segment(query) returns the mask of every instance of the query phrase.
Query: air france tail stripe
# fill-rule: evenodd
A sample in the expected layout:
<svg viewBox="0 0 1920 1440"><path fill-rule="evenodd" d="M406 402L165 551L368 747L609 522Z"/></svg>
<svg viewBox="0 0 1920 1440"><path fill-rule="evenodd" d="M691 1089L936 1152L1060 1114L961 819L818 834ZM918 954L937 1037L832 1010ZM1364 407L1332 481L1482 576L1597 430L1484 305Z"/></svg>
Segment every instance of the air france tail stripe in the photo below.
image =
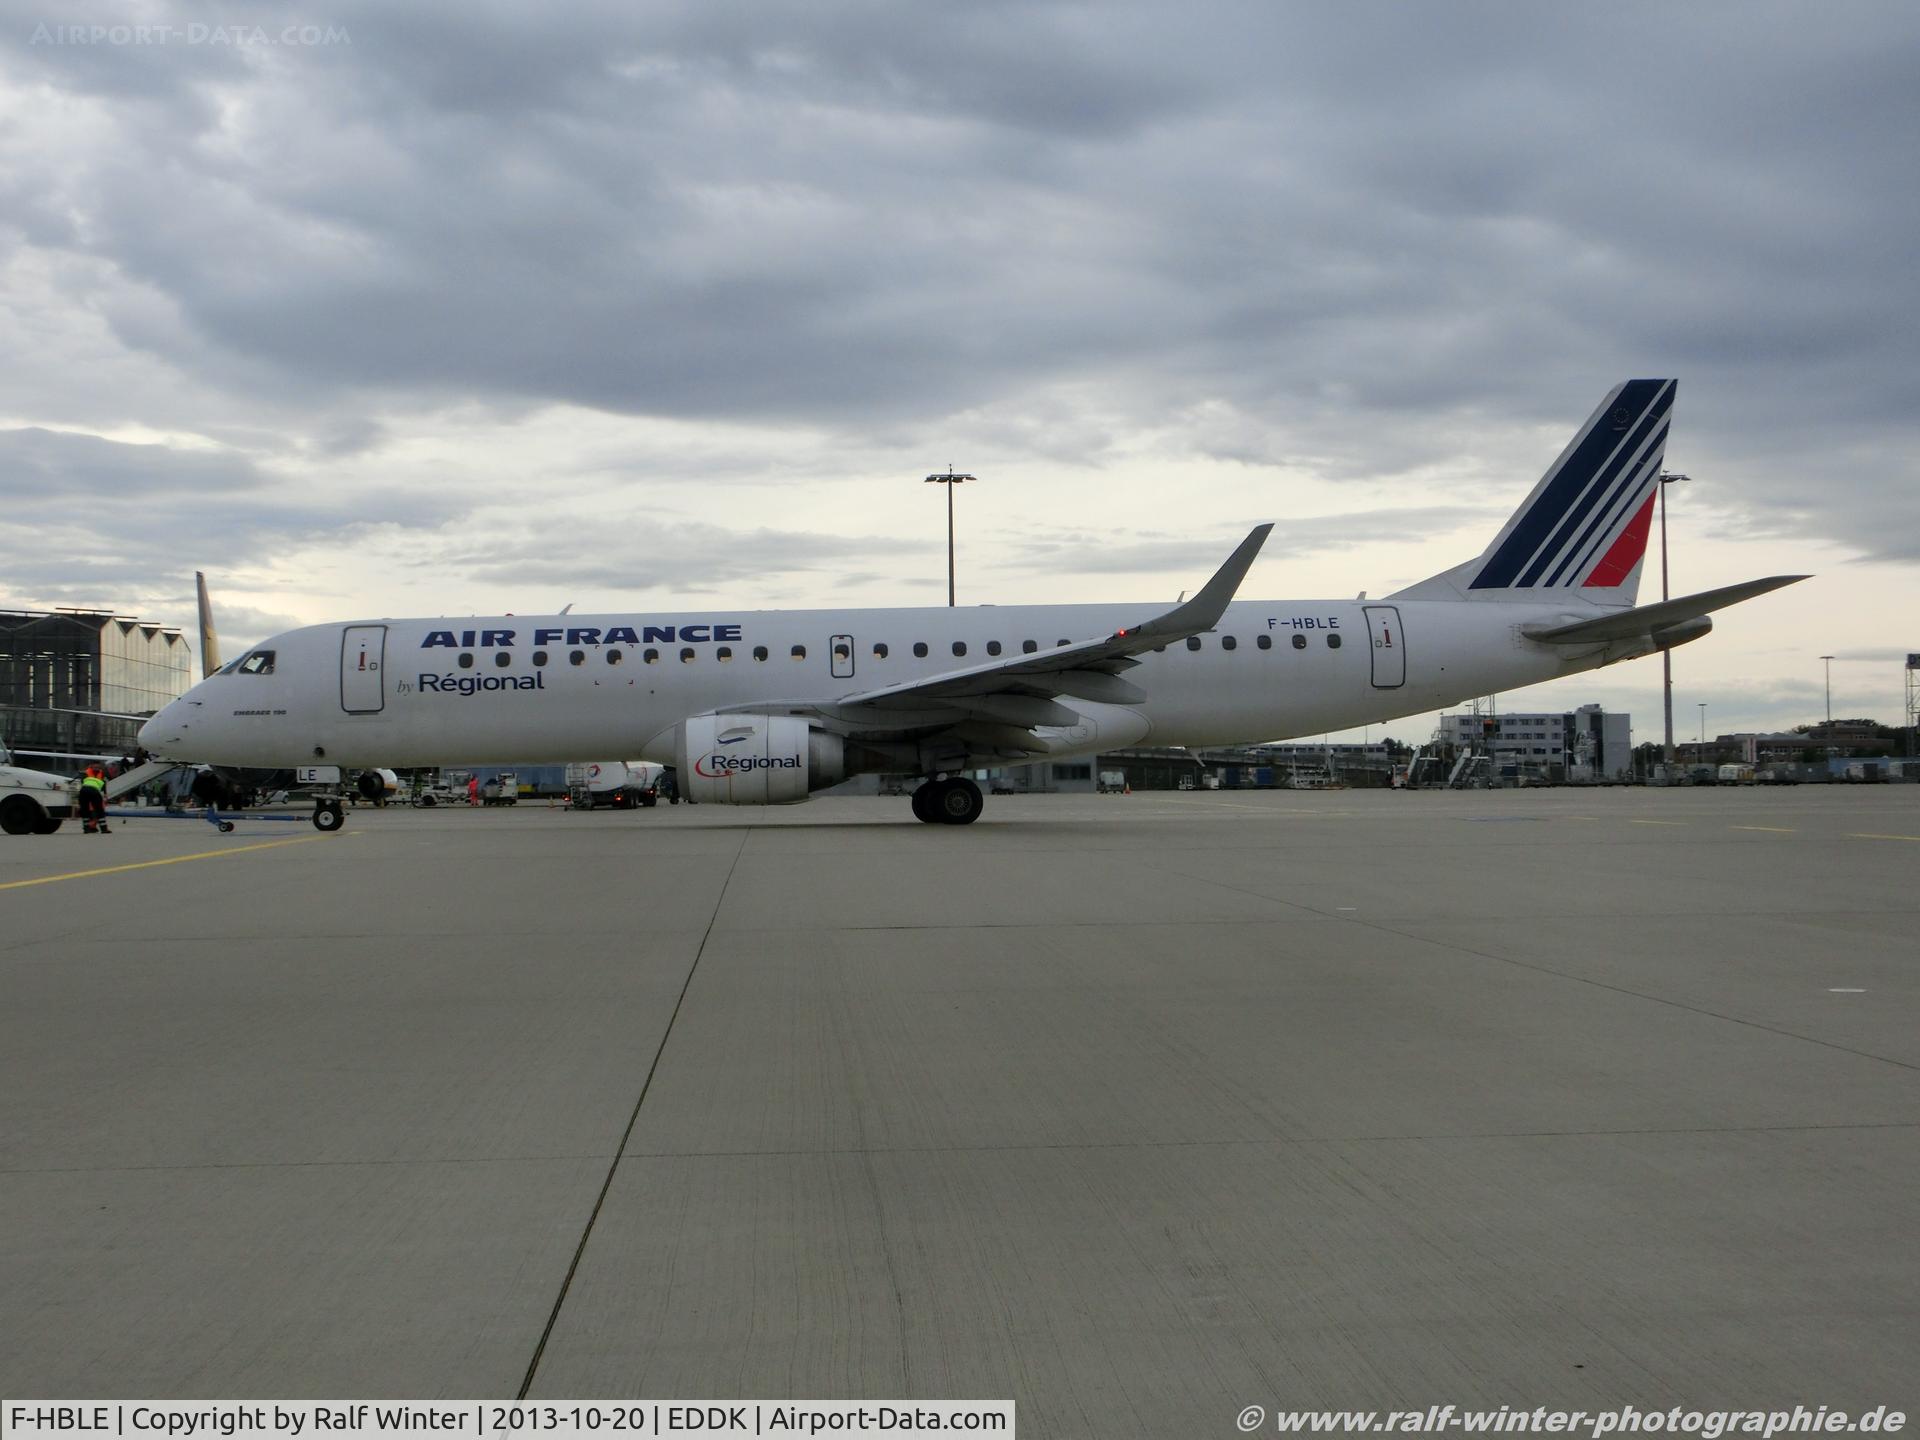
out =
<svg viewBox="0 0 1920 1440"><path fill-rule="evenodd" d="M1646 549L1655 499L1650 491L1645 496L1639 509L1616 538L1613 544L1581 583L1582 587L1613 588L1623 584L1643 558Z"/></svg>
<svg viewBox="0 0 1920 1440"><path fill-rule="evenodd" d="M1609 545L1619 526L1637 507L1663 454L1667 425L1663 422L1643 453L1628 469L1613 494L1596 513L1587 528L1564 556L1545 582L1549 586L1571 581L1591 568L1597 555Z"/></svg>
<svg viewBox="0 0 1920 1440"><path fill-rule="evenodd" d="M1554 537L1516 581L1517 586L1530 586L1557 583L1546 572L1563 562L1571 551L1583 543L1596 516L1604 516L1631 475L1647 445L1664 431L1672 401L1670 393L1657 401L1633 426L1595 478L1579 503L1572 507L1555 530Z"/></svg>
<svg viewBox="0 0 1920 1440"><path fill-rule="evenodd" d="M1542 584L1550 586L1569 584L1590 570L1619 534L1621 525L1640 507L1667 446L1667 426L1662 426L1643 458L1634 463L1605 507L1592 522Z"/></svg>
<svg viewBox="0 0 1920 1440"><path fill-rule="evenodd" d="M1586 491L1564 515L1549 540L1515 582L1519 587L1556 583L1556 579L1543 579L1549 569L1565 559L1570 548L1584 542L1572 539L1598 514L1604 514L1618 493L1618 486L1629 476L1651 435L1663 427L1673 399L1670 392L1656 398L1648 410L1631 426L1621 442L1594 475Z"/></svg>
<svg viewBox="0 0 1920 1440"><path fill-rule="evenodd" d="M1612 425L1612 416L1623 411L1630 418L1626 430L1632 434L1632 420L1645 415L1669 384L1659 380L1629 381L1608 397L1561 459L1526 511L1519 516L1472 583L1472 588L1509 587L1539 552L1560 521L1588 491L1589 484L1624 438Z"/></svg>

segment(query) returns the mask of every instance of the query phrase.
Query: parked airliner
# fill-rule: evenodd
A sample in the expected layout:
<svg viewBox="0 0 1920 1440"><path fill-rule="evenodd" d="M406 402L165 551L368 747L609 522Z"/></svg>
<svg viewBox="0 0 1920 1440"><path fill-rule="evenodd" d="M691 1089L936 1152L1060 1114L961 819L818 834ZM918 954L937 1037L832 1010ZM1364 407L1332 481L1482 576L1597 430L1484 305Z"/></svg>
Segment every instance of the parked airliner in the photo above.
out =
<svg viewBox="0 0 1920 1440"><path fill-rule="evenodd" d="M1146 745L1192 746L1270 740L1382 722L1664 650L1707 634L1709 612L1807 577L1782 575L1635 608L1676 382L1643 378L1613 388L1481 555L1380 600L1239 600L1234 597L1272 527L1256 527L1193 598L1157 615L1136 603L756 612L725 609L624 615L362 620L298 628L262 643L159 711L140 734L155 756L239 766L390 766L567 761L624 753L676 765L682 796L697 803L788 804L860 772L922 777L911 807L926 822L972 823L984 802L967 769ZM338 802L322 802L313 818L323 830L342 823Z"/></svg>

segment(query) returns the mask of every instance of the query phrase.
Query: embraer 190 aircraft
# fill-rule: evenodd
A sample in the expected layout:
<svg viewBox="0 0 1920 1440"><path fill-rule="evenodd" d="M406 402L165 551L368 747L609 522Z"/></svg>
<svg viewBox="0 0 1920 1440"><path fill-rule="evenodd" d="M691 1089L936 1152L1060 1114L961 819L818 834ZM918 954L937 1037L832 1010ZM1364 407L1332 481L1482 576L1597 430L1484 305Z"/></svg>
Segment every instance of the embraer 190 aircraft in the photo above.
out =
<svg viewBox="0 0 1920 1440"><path fill-rule="evenodd" d="M1271 740L1386 721L1664 650L1706 635L1712 611L1807 577L1777 576L1635 608L1676 382L1638 379L1611 391L1481 556L1379 600L1235 600L1235 594L1272 526L1256 527L1194 598L1156 616L1134 604L782 611L355 621L305 627L269 639L162 709L140 732L154 756L236 766L393 766L562 761L631 754L676 765L682 796L697 803L789 804L861 772L925 777L911 804L920 820L967 825L982 813L982 793L964 770L1143 745L1192 746ZM327 831L342 823L338 801L322 801L313 821Z"/></svg>

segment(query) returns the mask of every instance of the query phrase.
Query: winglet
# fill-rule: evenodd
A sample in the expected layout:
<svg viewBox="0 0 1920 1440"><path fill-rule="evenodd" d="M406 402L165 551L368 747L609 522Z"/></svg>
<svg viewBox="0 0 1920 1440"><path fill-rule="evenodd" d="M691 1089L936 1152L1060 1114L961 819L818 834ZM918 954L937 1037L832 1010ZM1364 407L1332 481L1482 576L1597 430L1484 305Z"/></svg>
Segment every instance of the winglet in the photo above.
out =
<svg viewBox="0 0 1920 1440"><path fill-rule="evenodd" d="M1273 528L1271 522L1255 527L1194 598L1140 625L1122 633L1125 637L1168 638L1177 639L1211 630L1218 622L1237 591Z"/></svg>

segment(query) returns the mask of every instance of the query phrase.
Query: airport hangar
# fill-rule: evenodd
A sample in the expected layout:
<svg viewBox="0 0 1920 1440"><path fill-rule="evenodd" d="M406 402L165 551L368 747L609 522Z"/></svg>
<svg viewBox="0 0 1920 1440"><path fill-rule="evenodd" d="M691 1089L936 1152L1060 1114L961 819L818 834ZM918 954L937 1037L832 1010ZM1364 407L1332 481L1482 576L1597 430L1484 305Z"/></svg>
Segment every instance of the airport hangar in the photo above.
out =
<svg viewBox="0 0 1920 1440"><path fill-rule="evenodd" d="M103 610L65 609L50 611L0 610L0 737L28 767L75 774L89 756L126 756L138 749L137 734L143 720L191 688L193 664L190 646L180 630Z"/></svg>

